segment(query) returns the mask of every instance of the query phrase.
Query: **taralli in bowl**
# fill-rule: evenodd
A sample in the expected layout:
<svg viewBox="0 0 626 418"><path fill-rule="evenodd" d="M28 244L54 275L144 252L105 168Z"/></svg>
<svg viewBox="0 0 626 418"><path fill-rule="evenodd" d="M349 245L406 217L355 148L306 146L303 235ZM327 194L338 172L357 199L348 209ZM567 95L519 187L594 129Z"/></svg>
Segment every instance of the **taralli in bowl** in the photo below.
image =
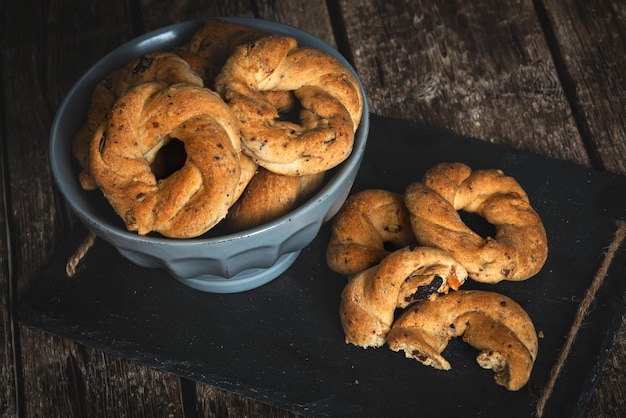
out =
<svg viewBox="0 0 626 418"><path fill-rule="evenodd" d="M275 173L260 167L245 189L243 194L229 211L226 220L230 230L235 231L241 231L261 225L279 217L310 197L322 184L325 176L325 172L302 176L288 176Z"/></svg>
<svg viewBox="0 0 626 418"><path fill-rule="evenodd" d="M351 152L354 133L362 116L363 100L358 83L349 69L333 57L317 49L301 47L294 37L270 36L236 48L216 78L216 89L233 109L240 121L244 149L256 163L276 173L287 175L310 175L329 170L344 160ZM276 107L263 93L269 91L292 92L301 104L297 122L283 121Z"/></svg>
<svg viewBox="0 0 626 418"><path fill-rule="evenodd" d="M238 124L229 108L216 93L193 84L182 83L170 85L160 82L147 82L136 86L121 97L112 108L108 128L96 131L101 140L91 142L89 171L117 213L124 219L127 229L142 235L154 231L168 237L179 238L198 237L224 219L234 201L241 174L240 147ZM163 180L158 180L152 170L151 163L168 135L176 138L184 144L187 156L182 167Z"/></svg>
<svg viewBox="0 0 626 418"><path fill-rule="evenodd" d="M323 183L305 200L273 219L242 231L228 231L222 220L203 235L201 231L224 214L221 209L215 218L197 223L205 225L192 232L182 232L182 236L201 233L193 238L171 238L163 235L180 227L182 231L192 223L181 219L195 219L192 211L201 209L205 195L199 189L222 188L227 191L215 201L226 201L225 194L240 197L258 168L251 158L239 151L239 168L230 165L240 145L229 134L230 128L211 120L198 108L187 124L183 116L171 118L162 126L160 121L153 118L152 126L135 125L169 139L163 148L184 142L183 167L194 181L189 188L167 185L175 180L149 174L145 168L161 162L159 147L152 147L150 135L142 136L142 145L133 145L116 157L109 133L110 125L104 127L116 102L125 95L138 102L145 83L165 84L146 96L153 107L140 111L149 118L160 112L157 98L161 91L207 89L205 78L195 70L204 57L199 54L207 49L198 38L207 27L206 19L180 23L145 34L114 50L95 65L74 85L60 106L51 129L50 155L52 172L58 187L81 221L98 237L109 242L126 258L142 266L165 269L184 284L199 290L220 293L242 292L260 286L276 278L294 262L302 249L314 239L323 223L333 217L348 196L363 157L369 127L368 110L365 93L354 69L337 51L313 35L286 25L251 18L220 18L220 27L247 27L252 32L291 37L304 47L320 50L342 64L357 81L363 101L363 110L355 132L352 150L341 163L326 173ZM221 169L233 173L233 182L212 184L209 176L193 163L203 160L206 147L193 148L192 130L208 135L210 131L221 132L223 140L215 141L209 160L224 160ZM98 84L104 92L103 107L96 114L89 128L93 135L86 148L78 147L76 158L72 152L75 137L88 121L87 110L91 107L94 92ZM188 81L164 76L148 64L157 62L161 53L184 51L186 65L175 58L167 65L195 73ZM129 66L145 73L141 82L132 78L116 91L111 83L111 75ZM266 92L271 102L282 108L292 102L292 96L281 92ZM106 196L115 196L118 188L128 191L115 211ZM160 206L159 199L169 192L183 204L179 206ZM103 175L92 176L92 161L102 161ZM109 174L116 176L125 186L106 180ZM239 43L231 39L224 51L229 51ZM85 164L85 148L92 160ZM125 114L128 122L133 120L131 111ZM173 114L183 107L171 106ZM172 142L172 132L181 137ZM191 44L194 39L194 48L182 48ZM125 201L131 195L136 202ZM178 219L183 221L175 228Z"/></svg>
<svg viewBox="0 0 626 418"><path fill-rule="evenodd" d="M107 120L116 100L133 87L146 82L159 81L168 84L187 83L202 86L203 82L199 75L191 69L188 63L179 56L170 52L155 52L142 55L135 58L122 68L114 71L99 82L94 90L86 122L76 135L72 145L72 152L83 168L80 175L81 185L87 190L91 190L97 187L91 175L89 167L89 150L94 138Z"/></svg>

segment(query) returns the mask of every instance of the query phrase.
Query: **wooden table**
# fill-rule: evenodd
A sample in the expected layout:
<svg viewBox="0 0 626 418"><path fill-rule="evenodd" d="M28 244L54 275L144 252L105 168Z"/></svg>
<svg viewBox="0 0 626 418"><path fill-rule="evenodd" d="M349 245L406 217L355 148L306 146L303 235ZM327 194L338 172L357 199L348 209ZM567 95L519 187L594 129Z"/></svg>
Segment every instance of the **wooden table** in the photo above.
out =
<svg viewBox="0 0 626 418"><path fill-rule="evenodd" d="M53 255L56 246L75 221L53 184L48 161L48 136L56 108L77 78L105 53L141 33L189 18L232 15L251 16L291 24L314 34L338 48L355 66L367 90L372 113L399 118L618 174L626 174L626 5L618 0L450 1L315 0L228 2L143 0L127 1L60 0L31 2L7 0L0 2L1 87L0 152L2 204L0 212L5 226L0 233L0 315L2 326L0 349L0 415L14 416L289 416L289 413L95 350L17 323L14 314L21 297ZM619 416L626 412L626 328L622 329L586 412L587 417Z"/></svg>

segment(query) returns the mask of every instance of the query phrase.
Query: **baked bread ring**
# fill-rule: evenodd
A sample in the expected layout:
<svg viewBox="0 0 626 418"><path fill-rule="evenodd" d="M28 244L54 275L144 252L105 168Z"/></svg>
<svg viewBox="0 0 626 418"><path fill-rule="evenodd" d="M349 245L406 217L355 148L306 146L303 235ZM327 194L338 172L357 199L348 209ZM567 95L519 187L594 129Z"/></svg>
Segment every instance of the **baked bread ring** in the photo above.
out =
<svg viewBox="0 0 626 418"><path fill-rule="evenodd" d="M410 291L416 296L422 292L418 285L410 289L402 286L408 279L429 276L433 279L440 277L441 285L433 291L446 293L449 289L448 282L462 285L467 275L465 269L444 251L428 247L405 247L390 254L377 265L351 277L342 293L340 308L340 316L345 335L345 341L364 348L382 346L394 320L395 309L400 305L405 307ZM430 298L433 293L419 295L420 298ZM409 302L417 302L417 297L410 296ZM413 281L414 286L419 282Z"/></svg>
<svg viewBox="0 0 626 418"><path fill-rule="evenodd" d="M189 83L202 86L203 82L200 76L193 71L187 62L177 55L169 52L155 52L142 55L132 60L124 67L115 71L97 84L92 95L92 99L86 122L76 135L72 145L72 152L83 168L79 178L82 187L86 190L95 190L97 186L90 173L88 165L89 148L94 137L101 124L105 123L110 111L118 97L135 85L150 81L161 81L168 84Z"/></svg>
<svg viewBox="0 0 626 418"><path fill-rule="evenodd" d="M187 62L193 71L202 77L205 87L215 90L215 79L229 57L237 46L255 41L271 33L256 30L246 26L214 18L207 20L203 26L195 33L189 43L177 48L174 52ZM277 109L280 114L288 113L294 107L295 99L289 91L267 91L262 94Z"/></svg>
<svg viewBox="0 0 626 418"><path fill-rule="evenodd" d="M178 48L174 52L186 60L194 71L202 76L206 87L214 89L215 78L236 46L254 41L270 34L242 25L215 18L206 20L202 27L195 32L188 43Z"/></svg>
<svg viewBox="0 0 626 418"><path fill-rule="evenodd" d="M381 189L367 189L354 194L349 197L335 217L331 229L331 235L326 253L327 264L333 271L347 275L352 275L367 269L377 264L390 253L385 244L399 248L415 242L415 238L411 228L409 213L404 204L402 195Z"/></svg>
<svg viewBox="0 0 626 418"><path fill-rule="evenodd" d="M290 197L282 198L273 193L273 198L263 197L268 210L274 213L277 217L289 211L289 203L300 202L305 198L307 193L312 192L318 183L321 183L325 176L324 172L307 176L299 176L303 179L282 180L284 191ZM258 193L262 192L263 188L274 189L281 186L281 182L274 179L267 181L257 180L252 188L254 192L247 191L251 196L246 198L246 203L237 205L234 211L239 213L231 215L232 222L231 227L236 230L243 230L270 220L272 215L264 215L259 212L263 207L258 205ZM240 182L235 195L234 202L238 201L259 169L258 165L246 154L240 153L241 173ZM265 94L266 98L280 111L290 111L294 105L294 100L290 92L278 92L270 91ZM282 176L273 173L273 177ZM266 184L260 187L256 186L264 183ZM242 211L241 205L245 207Z"/></svg>
<svg viewBox="0 0 626 418"><path fill-rule="evenodd" d="M240 160L240 164L241 170L239 182L235 191L233 198L233 202L237 202L238 198L239 200L243 194L251 181L257 173L258 167L251 158L240 152L239 154Z"/></svg>
<svg viewBox="0 0 626 418"><path fill-rule="evenodd" d="M441 355L451 338L461 336L464 341L480 351L477 361L482 368L494 370L496 383L512 391L518 390L526 384L530 376L538 350L538 343L536 331L531 319L519 304L508 297L497 293L478 290L460 290L438 295L414 305L397 319L387 337L388 346L395 351L404 351L406 356L438 369L447 370L451 368L449 362Z"/></svg>
<svg viewBox="0 0 626 418"><path fill-rule="evenodd" d="M160 82L147 82L134 87L116 101L105 129L101 127L98 138L92 142L89 164L95 180L115 210L125 222L127 228L142 235L155 231L167 237L184 238L199 236L224 218L240 185L241 169L238 123L231 111L218 95L208 89L191 84L168 85ZM158 151L170 138L176 138L184 143L187 156L184 166L165 179L157 180L149 165Z"/></svg>
<svg viewBox="0 0 626 418"><path fill-rule="evenodd" d="M226 62L216 78L215 88L234 111L240 122L242 137L243 151L252 157L256 163L275 173L292 176L314 174L331 169L346 159L352 150L355 132L360 121L363 105L361 92L357 81L347 68L334 58L316 49L299 47L295 38L275 35L264 37L254 42L238 46ZM278 110L262 93L268 91L279 91L292 92L302 106L298 122L284 121Z"/></svg>
<svg viewBox="0 0 626 418"><path fill-rule="evenodd" d="M230 231L240 231L258 226L275 219L289 212L318 190L324 179L325 172L304 176L287 176L274 173L260 167L249 183L241 198L233 205L228 214L226 220Z"/></svg>
<svg viewBox="0 0 626 418"><path fill-rule="evenodd" d="M460 163L443 163L432 168L425 175L422 183L409 184L405 192L405 203L411 214L411 226L419 244L443 249L464 265L472 279L479 282L496 283L503 280L518 281L528 279L537 273L545 263L548 252L546 233L540 217L533 209L525 192L516 180L499 170L482 170L472 171L467 165ZM495 227L495 235L484 239L469 228L460 217L458 210L478 214Z"/></svg>

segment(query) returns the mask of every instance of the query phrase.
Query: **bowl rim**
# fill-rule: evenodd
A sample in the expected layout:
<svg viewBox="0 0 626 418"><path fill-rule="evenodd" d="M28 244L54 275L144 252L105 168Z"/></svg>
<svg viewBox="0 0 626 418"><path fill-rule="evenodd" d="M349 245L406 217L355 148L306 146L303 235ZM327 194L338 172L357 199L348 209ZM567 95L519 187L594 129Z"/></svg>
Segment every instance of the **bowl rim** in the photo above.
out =
<svg viewBox="0 0 626 418"><path fill-rule="evenodd" d="M269 222L243 231L208 237L201 236L183 239L171 238L159 235L141 235L117 226L101 216L94 216L87 206L73 198L63 179L78 183L77 173L72 169L69 174L61 172L68 167L58 165L58 153L69 152L72 160L71 150L61 150L60 143L65 143L57 133L70 104L75 97L86 84L92 84L94 80L100 80L94 75L100 73L102 68L112 66L111 62L126 49L138 49L152 44L161 39L163 43L176 38L190 37L208 18L199 18L176 23L150 31L123 43L109 52L93 64L73 85L67 93L58 108L51 127L49 148L52 174L57 187L77 215L90 230L99 236L98 232L136 243L146 243L179 246L216 244L249 238L279 228L284 224L303 216L305 212L314 211L328 195L335 193L339 187L344 187L344 178L349 177L353 169L358 169L364 153L369 130L369 107L364 87L357 72L342 54L329 44L312 34L296 27L287 24L255 18L243 17L215 17L215 18L252 27L269 32L297 37L299 43L320 49L327 53L331 52L355 77L359 85L363 99L363 110L351 154L338 166L334 168L332 175L317 193L293 210ZM88 193L79 186L81 192ZM91 85L92 92L95 85Z"/></svg>

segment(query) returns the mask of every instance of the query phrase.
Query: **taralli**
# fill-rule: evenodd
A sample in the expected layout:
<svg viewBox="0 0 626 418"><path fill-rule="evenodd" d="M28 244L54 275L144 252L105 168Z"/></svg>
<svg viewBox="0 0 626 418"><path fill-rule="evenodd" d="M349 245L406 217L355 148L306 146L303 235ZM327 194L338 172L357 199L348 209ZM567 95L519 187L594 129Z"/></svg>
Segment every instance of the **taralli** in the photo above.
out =
<svg viewBox="0 0 626 418"><path fill-rule="evenodd" d="M443 163L432 168L424 175L423 182L410 183L405 192L405 203L411 214L412 228L419 244L440 248L448 252L464 266L473 280L488 283L496 283L503 280L518 281L528 279L537 273L545 263L548 252L546 233L540 217L533 209L525 192L516 180L499 170L482 170L472 171L467 165L460 163ZM469 228L460 217L458 210L478 214L495 227L495 237L483 238Z"/></svg>
<svg viewBox="0 0 626 418"><path fill-rule="evenodd" d="M363 100L358 82L346 67L332 57L318 50L299 46L294 38L274 35L237 47L224 65L215 82L215 88L231 107L240 122L244 152L251 156L256 163L275 173L294 176L313 174L329 170L345 160L352 151L354 136L362 114ZM283 119L280 113L264 93L269 91L293 92L302 108L299 112L298 123Z"/></svg>
<svg viewBox="0 0 626 418"><path fill-rule="evenodd" d="M395 351L404 351L406 356L438 369L447 370L451 368L449 362L441 355L451 338L462 336L463 340L480 351L477 361L480 366L494 371L496 383L512 391L518 390L528 382L537 354L538 344L536 330L528 314L519 304L508 297L492 292L476 290L459 290L425 300L413 306L397 319L387 337L388 346Z"/></svg>
<svg viewBox="0 0 626 418"><path fill-rule="evenodd" d="M155 52L142 55L134 59L124 67L114 72L97 84L92 95L92 99L86 123L77 134L74 139L72 147L72 152L83 168L79 178L82 187L87 190L92 190L97 188L89 170L88 163L89 148L97 130L105 123L116 100L133 86L150 81L161 81L168 84L189 83L202 86L203 82L200 76L191 69L188 63L175 54L167 52Z"/></svg>
<svg viewBox="0 0 626 418"><path fill-rule="evenodd" d="M250 158L246 155L240 152L239 154L241 170L240 178L233 197L233 204L239 200L247 188L250 182L254 177L257 173L258 169L258 165Z"/></svg>
<svg viewBox="0 0 626 418"><path fill-rule="evenodd" d="M456 287L464 282L467 274L463 267L446 253L438 249L426 247L405 247L390 254L377 265L350 278L342 293L340 308L340 316L345 335L345 341L364 348L382 346L394 320L395 311L398 306L406 306L407 302L414 303L435 293L446 293L452 284ZM441 283L437 288L430 287L427 281ZM409 287L405 287L406 282Z"/></svg>
<svg viewBox="0 0 626 418"><path fill-rule="evenodd" d="M415 242L415 238L411 228L409 213L404 204L402 195L381 189L367 189L350 196L335 217L331 229L331 235L326 253L327 264L333 271L347 275L352 275L367 269L377 264L391 252L385 247L387 245L399 248Z"/></svg>
<svg viewBox="0 0 626 418"><path fill-rule="evenodd" d="M215 90L215 78L221 71L226 61L238 46L254 42L262 38L270 35L270 33L253 29L243 25L219 19L214 18L207 20L203 26L194 34L190 42L176 49L175 53L187 62L193 71L202 77L205 87ZM295 108L296 100L292 93L288 91L264 91L263 95L277 110L281 114L289 113Z"/></svg>
<svg viewBox="0 0 626 418"><path fill-rule="evenodd" d="M226 104L214 93L207 89L191 84L168 85L160 82L147 82L134 87L116 101L105 129L101 128L97 139L92 142L89 162L92 174L98 185L115 210L125 222L127 229L137 231L141 236L154 230L168 237L182 238L199 236L224 218L240 186L241 168L238 122ZM187 156L183 167L165 179L157 180L150 166L159 150L172 137L184 143Z"/></svg>
<svg viewBox="0 0 626 418"><path fill-rule="evenodd" d="M324 172L305 176L287 176L274 173L260 167L258 171L250 181L241 197L230 210L226 219L230 230L239 231L256 227L287 213L320 188L324 178Z"/></svg>
<svg viewBox="0 0 626 418"><path fill-rule="evenodd" d="M187 61L194 71L201 75L206 86L213 89L216 76L221 70L224 64L235 48L239 45L255 41L262 37L270 35L268 33L256 30L246 26L219 19L213 18L208 20L194 34L188 43L173 51Z"/></svg>
<svg viewBox="0 0 626 418"><path fill-rule="evenodd" d="M349 70L336 59L319 50L298 47L296 40L220 19L208 19L192 36L189 42L168 52L155 52L142 55L110 74L95 87L86 123L74 138L72 152L82 167L78 179L85 190L100 189L128 229L142 235L155 232L171 238L188 238L200 236L219 223L224 232L236 232L268 222L293 209L320 187L326 172L346 159L352 150L355 133L363 111L363 98L359 83ZM244 151L241 140L248 140ZM228 222L221 222L229 214Z"/></svg>

